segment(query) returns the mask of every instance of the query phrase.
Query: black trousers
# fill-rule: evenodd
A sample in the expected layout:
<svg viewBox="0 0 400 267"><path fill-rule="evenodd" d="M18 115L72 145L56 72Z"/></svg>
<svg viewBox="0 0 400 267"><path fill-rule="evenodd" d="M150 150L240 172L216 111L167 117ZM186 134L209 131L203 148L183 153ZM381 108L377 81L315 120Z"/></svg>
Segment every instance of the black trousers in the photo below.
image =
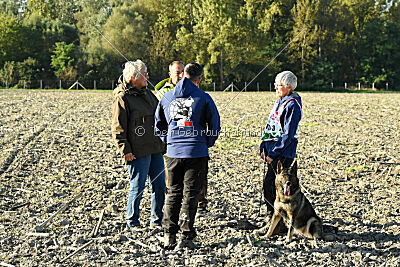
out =
<svg viewBox="0 0 400 267"><path fill-rule="evenodd" d="M163 227L166 233L176 234L180 229L185 238L192 239L196 236L196 232L194 228L195 216L196 216L198 201L200 193L204 186L206 180L208 167L208 157L180 159L167 157L166 160L169 178L168 176L167 192L164 210Z"/></svg>
<svg viewBox="0 0 400 267"><path fill-rule="evenodd" d="M207 198L206 199L207 195L208 183L207 175L206 175L203 188L202 189L200 193L200 194L198 202L198 208L207 208L207 206L209 202ZM206 172L207 174L208 172L208 166Z"/></svg>
<svg viewBox="0 0 400 267"><path fill-rule="evenodd" d="M276 179L277 165L279 160L280 160L283 166L283 168L289 168L293 162L295 160L293 159L283 157L279 157L276 159L274 159L272 163L268 165L268 169L263 181L263 187L264 199L266 203L267 207L267 211L269 216L272 216L274 209L273 207L276 196L275 177Z"/></svg>

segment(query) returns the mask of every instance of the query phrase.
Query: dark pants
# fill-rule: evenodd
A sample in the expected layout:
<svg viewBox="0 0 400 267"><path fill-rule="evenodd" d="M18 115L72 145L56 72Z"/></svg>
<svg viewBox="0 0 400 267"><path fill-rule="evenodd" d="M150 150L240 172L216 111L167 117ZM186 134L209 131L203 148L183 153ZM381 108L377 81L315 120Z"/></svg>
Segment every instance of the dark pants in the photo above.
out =
<svg viewBox="0 0 400 267"><path fill-rule="evenodd" d="M168 171L168 180L166 200L164 208L164 214L163 225L165 232L175 234L180 230L181 230L185 238L189 239L193 239L196 235L194 227L195 218L197 210L198 200L201 191L206 181L208 165L208 157L198 158L189 158L185 159L171 158L167 157L166 160Z"/></svg>
<svg viewBox="0 0 400 267"><path fill-rule="evenodd" d="M206 197L207 193L207 187L208 181L207 176L206 174L204 185L200 193L200 194L198 202L198 207L201 208L207 208L208 201ZM208 172L208 166L206 172L207 174Z"/></svg>
<svg viewBox="0 0 400 267"><path fill-rule="evenodd" d="M283 168L289 168L295 159L280 157L276 159L270 164L268 164L268 170L266 176L264 177L263 186L264 198L266 202L267 206L267 211L269 216L272 216L274 209L273 207L276 196L275 177L276 179L277 165L279 160L280 160L283 166Z"/></svg>
<svg viewBox="0 0 400 267"><path fill-rule="evenodd" d="M206 199L207 193L208 180L206 175L206 180L202 189L200 193L200 195L198 201L198 208L207 208L207 206L209 202L207 198ZM166 184L168 184L168 172L166 168L165 172L165 176ZM166 157L164 154L164 158L165 166L167 166L166 161ZM206 172L208 173L208 166ZM167 194L167 189L166 192Z"/></svg>

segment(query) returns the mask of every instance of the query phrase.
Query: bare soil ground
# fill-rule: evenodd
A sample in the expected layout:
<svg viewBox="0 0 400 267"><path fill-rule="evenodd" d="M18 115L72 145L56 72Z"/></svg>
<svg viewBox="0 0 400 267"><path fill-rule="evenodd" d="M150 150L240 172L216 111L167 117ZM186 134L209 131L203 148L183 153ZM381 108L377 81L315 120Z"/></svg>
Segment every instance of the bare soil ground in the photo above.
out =
<svg viewBox="0 0 400 267"><path fill-rule="evenodd" d="M342 266L367 265L400 266L400 149L400 94L301 93L304 105L304 116L301 122L298 150L299 175L304 192L327 227L322 240L313 241L298 236L290 243L285 243L283 234L269 239L255 236L251 230L245 230L243 220L262 227L265 208L258 215L263 164L257 155L260 134L274 100L273 93L242 93L230 102L237 93L211 93L220 111L223 131L211 153L209 177L209 214L195 221L199 236L196 241L200 248L192 250L166 251L161 248L160 230L149 230L150 192L146 189L141 205L141 220L145 227L135 232L126 231L124 219L128 188L127 172L111 140L110 127L112 95L110 91L99 92L81 91L14 91L0 90L0 263L24 266L62 265L71 266L122 265L143 266L190 265L242 265L301 265ZM33 235L34 229L82 191L82 195L43 228L41 236ZM93 238L91 234L103 209L105 213L98 235ZM92 241L87 247L62 263L59 262L80 247Z"/></svg>

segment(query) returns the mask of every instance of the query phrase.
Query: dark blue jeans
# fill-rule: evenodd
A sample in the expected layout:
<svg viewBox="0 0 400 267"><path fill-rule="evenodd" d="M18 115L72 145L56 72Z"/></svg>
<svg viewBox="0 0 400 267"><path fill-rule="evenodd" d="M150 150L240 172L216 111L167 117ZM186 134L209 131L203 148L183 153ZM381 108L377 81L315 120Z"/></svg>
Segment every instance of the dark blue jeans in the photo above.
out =
<svg viewBox="0 0 400 267"><path fill-rule="evenodd" d="M147 178L149 178L149 186L152 191L151 196L151 217L150 224L161 225L163 217L163 209L165 198L165 190L166 186L165 181L165 170L163 158L161 153L160 153L138 158L135 160L127 163L130 179L130 188L127 206L127 216L126 218L128 227L140 225L139 218L139 207L143 192L144 191Z"/></svg>

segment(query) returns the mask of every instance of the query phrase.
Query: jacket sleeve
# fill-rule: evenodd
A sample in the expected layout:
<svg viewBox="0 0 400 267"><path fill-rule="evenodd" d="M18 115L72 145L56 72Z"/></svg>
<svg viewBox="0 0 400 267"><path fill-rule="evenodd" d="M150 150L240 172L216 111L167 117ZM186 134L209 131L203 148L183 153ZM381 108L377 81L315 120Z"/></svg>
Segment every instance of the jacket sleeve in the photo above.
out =
<svg viewBox="0 0 400 267"><path fill-rule="evenodd" d="M219 113L215 104L212 98L208 95L206 114L206 118L208 126L207 133L207 145L208 147L212 147L215 143L218 138L221 129L220 124L220 118Z"/></svg>
<svg viewBox="0 0 400 267"><path fill-rule="evenodd" d="M132 149L131 145L128 141L128 115L124 100L123 101L122 97L117 95L114 99L112 107L112 136L114 141L115 141L119 151L124 155L132 153Z"/></svg>
<svg viewBox="0 0 400 267"><path fill-rule="evenodd" d="M155 134L160 137L161 141L166 144L167 143L168 125L164 112L164 111L161 100L158 104L155 114Z"/></svg>
<svg viewBox="0 0 400 267"><path fill-rule="evenodd" d="M279 156L283 155L283 153L288 146L294 141L296 132L301 118L301 110L299 106L291 101L286 107L286 112L284 118L284 132L280 138L278 139L273 148L268 155L270 158L275 159Z"/></svg>

